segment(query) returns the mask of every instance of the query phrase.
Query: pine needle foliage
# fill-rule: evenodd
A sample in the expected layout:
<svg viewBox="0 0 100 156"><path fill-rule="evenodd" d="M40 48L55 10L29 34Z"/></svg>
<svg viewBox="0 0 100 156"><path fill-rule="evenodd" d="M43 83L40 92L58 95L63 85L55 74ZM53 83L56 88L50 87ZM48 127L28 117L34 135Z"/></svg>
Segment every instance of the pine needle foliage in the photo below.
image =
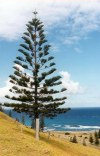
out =
<svg viewBox="0 0 100 156"><path fill-rule="evenodd" d="M14 74L10 76L10 81L13 85L13 86L10 90L11 93L13 93L13 96L10 96L6 95L6 98L13 100L15 103L17 100L17 103L10 104L6 104L6 106L11 107L13 107L14 111L27 113L32 117L34 117L34 119L39 118L42 114L43 116L52 118L56 116L57 114L64 113L70 109L63 108L59 106L61 106L65 103L66 97L61 97L60 95L67 89L61 87L62 82L61 81L61 76L57 75L57 71L56 70L54 61L54 57L49 54L50 47L51 47L47 42L43 27L44 27L43 23L37 18L37 12L34 12L34 17L31 21L30 20L26 26L28 31L24 32L24 33L22 37L23 41L24 42L20 44L19 52L19 56L17 56L15 61L14 62Z"/></svg>

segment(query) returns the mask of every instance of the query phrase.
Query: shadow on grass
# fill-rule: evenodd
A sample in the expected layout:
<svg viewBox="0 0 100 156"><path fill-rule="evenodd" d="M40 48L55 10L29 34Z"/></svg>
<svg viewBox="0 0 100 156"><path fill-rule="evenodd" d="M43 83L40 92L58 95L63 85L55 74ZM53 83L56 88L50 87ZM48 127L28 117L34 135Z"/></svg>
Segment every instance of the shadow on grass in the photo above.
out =
<svg viewBox="0 0 100 156"><path fill-rule="evenodd" d="M50 139L46 138L48 136L43 137L45 136L40 136L40 140L41 140L47 143L48 144L49 144L54 147L58 148L64 151L67 151L68 149L69 147L70 149L69 145L68 148L66 148L66 147L63 142L62 144L60 141L55 140L51 138Z"/></svg>
<svg viewBox="0 0 100 156"><path fill-rule="evenodd" d="M68 146L67 148L64 144L65 143L61 143L60 141L55 140L52 138L48 139L47 137L49 136L45 135L47 136L42 136L40 133L40 141L42 141L46 142L46 143L51 145L52 146L60 149L64 151L65 151L69 150L67 149L71 147ZM34 131L32 132L26 129L23 130L24 133L29 135L35 138L35 134Z"/></svg>
<svg viewBox="0 0 100 156"><path fill-rule="evenodd" d="M23 130L24 133L29 135L33 137L35 137L35 133L30 131L26 129Z"/></svg>

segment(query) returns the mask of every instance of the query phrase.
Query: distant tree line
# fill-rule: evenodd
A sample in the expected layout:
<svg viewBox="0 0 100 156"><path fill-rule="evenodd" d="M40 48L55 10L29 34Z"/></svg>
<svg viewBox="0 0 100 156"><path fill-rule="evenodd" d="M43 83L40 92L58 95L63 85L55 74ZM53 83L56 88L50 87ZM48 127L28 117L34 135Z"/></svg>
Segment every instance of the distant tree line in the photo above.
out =
<svg viewBox="0 0 100 156"><path fill-rule="evenodd" d="M95 135L90 134L89 141L91 144L99 145L100 143L100 128L99 131L95 131L94 134Z"/></svg>
<svg viewBox="0 0 100 156"><path fill-rule="evenodd" d="M100 143L100 128L99 130L94 132L94 134L90 134L89 139L88 137L84 137L83 140L83 145L86 146L86 139L88 139L88 140L91 145L96 145L97 147ZM69 141L73 143L78 143L78 139L75 134L72 138L71 136ZM71 133L65 133L65 135L69 135ZM82 137L82 136L81 135L81 137Z"/></svg>

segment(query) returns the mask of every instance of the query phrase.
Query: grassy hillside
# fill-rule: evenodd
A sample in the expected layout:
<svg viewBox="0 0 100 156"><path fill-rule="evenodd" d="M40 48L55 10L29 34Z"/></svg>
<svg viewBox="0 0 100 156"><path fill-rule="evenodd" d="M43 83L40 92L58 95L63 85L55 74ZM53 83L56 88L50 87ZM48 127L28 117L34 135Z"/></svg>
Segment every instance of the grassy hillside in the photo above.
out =
<svg viewBox="0 0 100 156"><path fill-rule="evenodd" d="M0 156L100 156L100 150L89 147L87 147L77 144L72 143L58 139L52 136L49 140L47 134L40 134L40 141L36 141L34 137L35 134L33 130L24 126L23 127L23 132L21 132L21 124L17 123L17 122L6 115L0 112Z"/></svg>

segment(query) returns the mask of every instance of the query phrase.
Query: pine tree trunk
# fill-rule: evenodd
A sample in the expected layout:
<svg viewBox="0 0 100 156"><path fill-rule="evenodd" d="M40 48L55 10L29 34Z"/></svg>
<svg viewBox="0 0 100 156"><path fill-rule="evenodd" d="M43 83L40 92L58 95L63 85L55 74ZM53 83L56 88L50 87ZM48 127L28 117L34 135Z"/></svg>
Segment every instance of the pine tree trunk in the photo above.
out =
<svg viewBox="0 0 100 156"><path fill-rule="evenodd" d="M36 140L39 140L39 118L36 118Z"/></svg>

